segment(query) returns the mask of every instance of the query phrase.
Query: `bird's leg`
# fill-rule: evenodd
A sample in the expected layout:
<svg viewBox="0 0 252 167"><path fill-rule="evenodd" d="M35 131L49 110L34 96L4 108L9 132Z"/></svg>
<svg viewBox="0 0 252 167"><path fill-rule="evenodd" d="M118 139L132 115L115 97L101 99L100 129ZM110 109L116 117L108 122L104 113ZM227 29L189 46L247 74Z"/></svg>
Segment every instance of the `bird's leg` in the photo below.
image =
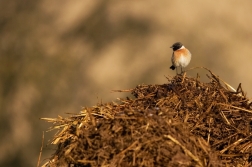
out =
<svg viewBox="0 0 252 167"><path fill-rule="evenodd" d="M183 72L182 65L181 67L180 65L181 69L181 75Z"/></svg>
<svg viewBox="0 0 252 167"><path fill-rule="evenodd" d="M178 76L178 67L176 67L176 73Z"/></svg>

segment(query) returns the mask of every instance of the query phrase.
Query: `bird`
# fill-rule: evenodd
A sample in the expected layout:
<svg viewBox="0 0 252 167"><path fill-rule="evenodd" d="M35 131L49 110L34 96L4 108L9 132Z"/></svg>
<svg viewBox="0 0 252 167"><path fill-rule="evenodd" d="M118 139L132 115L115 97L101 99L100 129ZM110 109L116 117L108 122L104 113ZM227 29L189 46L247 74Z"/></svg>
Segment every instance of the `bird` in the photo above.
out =
<svg viewBox="0 0 252 167"><path fill-rule="evenodd" d="M176 67L176 74L178 74L177 68L180 67L181 67L181 72L180 74L184 73L182 68L186 67L190 62L191 60L192 55L191 55L190 51L186 48L185 47L181 42L177 42L173 44L170 48L174 49L173 50L173 53L171 58L172 66L171 65L170 69L175 70Z"/></svg>

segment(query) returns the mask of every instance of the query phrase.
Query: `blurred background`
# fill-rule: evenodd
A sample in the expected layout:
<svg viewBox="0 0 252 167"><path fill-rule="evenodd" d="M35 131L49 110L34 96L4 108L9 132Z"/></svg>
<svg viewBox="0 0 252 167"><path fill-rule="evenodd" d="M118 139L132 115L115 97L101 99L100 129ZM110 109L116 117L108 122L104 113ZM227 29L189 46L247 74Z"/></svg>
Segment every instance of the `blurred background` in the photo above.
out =
<svg viewBox="0 0 252 167"><path fill-rule="evenodd" d="M85 106L92 106L102 102L108 102L114 100L118 97L125 97L130 95L126 93L110 93L114 89L124 89L133 88L139 84L163 84L168 82L164 76L173 76L177 73L169 69L171 63L170 59L172 52L170 46L175 42L180 41L190 50L193 56L190 64L187 69L198 66L207 67L236 89L240 82L248 97L252 95L252 78L251 74L252 68L251 62L252 58L252 1L237 1L233 0L213 1L174 1L95 1L91 0L79 1L69 1L65 0L57 1L46 0L42 1L25 0L25 1L11 0L13 1L0 1L0 166L10 167L15 166L23 167L36 166L42 139L42 132L52 125L39 119L43 117L49 117L53 118L59 115L65 117L68 112L78 112ZM208 81L205 76L207 72L200 68L187 72L187 76L195 77L198 72L203 82ZM45 163L54 151L52 146L44 146L41 164ZM45 133L45 145L50 140L55 132Z"/></svg>

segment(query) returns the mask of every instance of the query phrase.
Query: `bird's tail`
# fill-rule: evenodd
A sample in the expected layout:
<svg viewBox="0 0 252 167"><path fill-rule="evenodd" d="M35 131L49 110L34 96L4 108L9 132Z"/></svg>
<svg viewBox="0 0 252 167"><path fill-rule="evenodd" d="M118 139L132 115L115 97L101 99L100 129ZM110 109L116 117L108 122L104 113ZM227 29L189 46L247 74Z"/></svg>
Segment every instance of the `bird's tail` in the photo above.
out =
<svg viewBox="0 0 252 167"><path fill-rule="evenodd" d="M175 66L173 64L170 68L170 69L175 70Z"/></svg>

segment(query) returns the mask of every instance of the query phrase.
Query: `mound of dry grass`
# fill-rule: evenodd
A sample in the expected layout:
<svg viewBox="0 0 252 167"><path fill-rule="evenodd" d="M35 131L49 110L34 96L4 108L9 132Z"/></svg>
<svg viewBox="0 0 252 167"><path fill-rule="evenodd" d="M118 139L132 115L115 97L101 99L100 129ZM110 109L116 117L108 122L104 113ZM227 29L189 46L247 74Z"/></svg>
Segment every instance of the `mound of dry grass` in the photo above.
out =
<svg viewBox="0 0 252 167"><path fill-rule="evenodd" d="M50 118L42 118L45 120L54 124L51 129L61 129L55 136L52 143L57 145L57 149L49 161L44 166L54 167L55 166L72 166L76 167L103 166L185 166L239 166L252 166L252 117L251 102L245 96L240 85L235 92L229 85L222 81L210 71L209 83L202 83L196 78L190 78L183 75L178 75L169 79L167 84L159 85L139 85L135 88L130 90L122 90L121 92L131 92L135 97L134 99L126 98L118 101L85 108L78 114L73 114L65 118L59 117L54 119Z"/></svg>

